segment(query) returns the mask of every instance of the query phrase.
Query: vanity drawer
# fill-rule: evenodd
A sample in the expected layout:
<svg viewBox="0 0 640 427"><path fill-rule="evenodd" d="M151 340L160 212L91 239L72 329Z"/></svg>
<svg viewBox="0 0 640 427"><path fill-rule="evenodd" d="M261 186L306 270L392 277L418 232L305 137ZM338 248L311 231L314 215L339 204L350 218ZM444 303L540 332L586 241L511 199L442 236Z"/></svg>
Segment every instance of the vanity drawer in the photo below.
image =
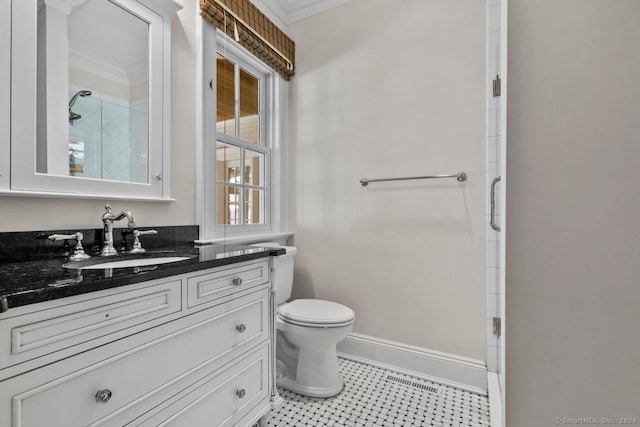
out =
<svg viewBox="0 0 640 427"><path fill-rule="evenodd" d="M212 272L187 278L187 304L189 308L212 301L216 299L244 289L263 284L268 283L269 279L269 266L268 261L261 261L217 270Z"/></svg>
<svg viewBox="0 0 640 427"><path fill-rule="evenodd" d="M51 353L111 334L118 331L181 311L181 280L173 280L123 292L117 292L110 295L86 300L5 319L0 322L0 339L11 346L3 346L0 355L0 366L8 366Z"/></svg>
<svg viewBox="0 0 640 427"><path fill-rule="evenodd" d="M214 307L189 316L192 325L159 339L124 352L118 355L96 363L91 363L85 368L60 376L56 365L73 366L74 359L81 364L86 356L82 354L75 357L5 381L0 394L2 405L12 401L12 427L41 427L56 419L56 424L68 427L95 426L122 426L176 395L177 390L184 390L200 382L201 377L210 375L222 365L242 355L242 352L267 340L269 336L268 305L268 289L230 301L222 307ZM101 348L92 351L90 355L97 355ZM247 385L247 390L254 390L254 385Z"/></svg>
<svg viewBox="0 0 640 427"><path fill-rule="evenodd" d="M189 427L232 426L262 401L268 400L269 394L269 348L266 342L258 350L221 372L217 372L203 379L202 382L166 407L151 416L134 421L127 426L150 427Z"/></svg>

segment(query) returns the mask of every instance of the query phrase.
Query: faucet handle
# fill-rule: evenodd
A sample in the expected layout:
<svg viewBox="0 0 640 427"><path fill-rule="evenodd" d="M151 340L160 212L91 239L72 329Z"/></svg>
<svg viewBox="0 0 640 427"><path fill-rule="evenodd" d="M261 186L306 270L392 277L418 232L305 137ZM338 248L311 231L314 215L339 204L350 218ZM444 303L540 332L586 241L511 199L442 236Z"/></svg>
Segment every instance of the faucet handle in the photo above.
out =
<svg viewBox="0 0 640 427"><path fill-rule="evenodd" d="M67 240L74 239L82 241L83 237L82 233L77 232L79 233L70 234L66 235L67 234L53 234L47 237L50 240L54 241Z"/></svg>
<svg viewBox="0 0 640 427"><path fill-rule="evenodd" d="M73 261L77 261L87 259L91 257L85 253L82 245L83 235L80 231L75 233L66 235L62 234L55 234L48 236L48 239L54 241L66 240L75 239L77 243L74 249L74 253L69 256L69 260Z"/></svg>
<svg viewBox="0 0 640 427"><path fill-rule="evenodd" d="M144 253L146 250L142 248L139 236L144 235L158 234L158 230L145 230L141 231L141 230L136 229L133 231L134 239L133 246L130 252L128 252L133 254L138 253Z"/></svg>
<svg viewBox="0 0 640 427"><path fill-rule="evenodd" d="M137 230L137 229L133 231L134 236L139 237L137 236L145 235L158 234L158 231L156 230L150 229L152 230Z"/></svg>

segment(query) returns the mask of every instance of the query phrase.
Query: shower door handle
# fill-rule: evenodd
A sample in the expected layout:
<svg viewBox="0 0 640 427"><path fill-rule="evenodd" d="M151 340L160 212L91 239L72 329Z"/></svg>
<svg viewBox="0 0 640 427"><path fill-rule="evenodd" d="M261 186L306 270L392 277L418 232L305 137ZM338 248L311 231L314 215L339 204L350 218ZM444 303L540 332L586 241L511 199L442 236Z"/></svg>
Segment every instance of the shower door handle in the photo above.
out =
<svg viewBox="0 0 640 427"><path fill-rule="evenodd" d="M493 180L491 184L490 195L490 226L495 230L500 232L502 228L495 223L495 187L497 183L501 181L501 176L496 176Z"/></svg>

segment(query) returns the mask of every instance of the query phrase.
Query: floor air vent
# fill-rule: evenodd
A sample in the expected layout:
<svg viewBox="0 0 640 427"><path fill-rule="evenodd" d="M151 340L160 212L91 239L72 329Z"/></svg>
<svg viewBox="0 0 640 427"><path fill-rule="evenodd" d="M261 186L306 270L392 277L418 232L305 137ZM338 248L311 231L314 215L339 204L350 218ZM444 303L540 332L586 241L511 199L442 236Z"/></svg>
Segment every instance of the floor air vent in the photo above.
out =
<svg viewBox="0 0 640 427"><path fill-rule="evenodd" d="M420 389L428 392L434 394L440 394L440 388L435 386L404 378L392 375L387 375L386 380L389 381L394 382L411 387Z"/></svg>

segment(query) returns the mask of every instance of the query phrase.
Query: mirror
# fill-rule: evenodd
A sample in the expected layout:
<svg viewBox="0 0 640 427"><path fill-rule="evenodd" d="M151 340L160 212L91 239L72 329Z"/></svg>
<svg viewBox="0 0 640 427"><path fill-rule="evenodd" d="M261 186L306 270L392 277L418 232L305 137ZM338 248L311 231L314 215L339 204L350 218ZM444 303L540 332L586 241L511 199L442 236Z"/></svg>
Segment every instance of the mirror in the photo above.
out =
<svg viewBox="0 0 640 427"><path fill-rule="evenodd" d="M37 153L36 171L40 173L142 183L148 182L149 122L149 24L128 10L108 0L87 0L74 6L66 17L55 7L43 2L38 11L38 58L42 58L38 63L38 105L47 106L47 111L41 111L46 120L38 120ZM63 55L65 49L51 44L62 42L60 34L67 35L67 61L49 60L60 50ZM66 74L68 89L61 100L61 82ZM52 119L64 122L62 127ZM63 120L60 111L67 115ZM61 78L50 79L52 75Z"/></svg>
<svg viewBox="0 0 640 427"><path fill-rule="evenodd" d="M170 191L171 43L171 19L181 6L177 0L7 0L10 4L10 51L3 50L10 56L10 140L0 139L0 166L10 168L10 174L0 174L0 193L18 195L172 201Z"/></svg>

